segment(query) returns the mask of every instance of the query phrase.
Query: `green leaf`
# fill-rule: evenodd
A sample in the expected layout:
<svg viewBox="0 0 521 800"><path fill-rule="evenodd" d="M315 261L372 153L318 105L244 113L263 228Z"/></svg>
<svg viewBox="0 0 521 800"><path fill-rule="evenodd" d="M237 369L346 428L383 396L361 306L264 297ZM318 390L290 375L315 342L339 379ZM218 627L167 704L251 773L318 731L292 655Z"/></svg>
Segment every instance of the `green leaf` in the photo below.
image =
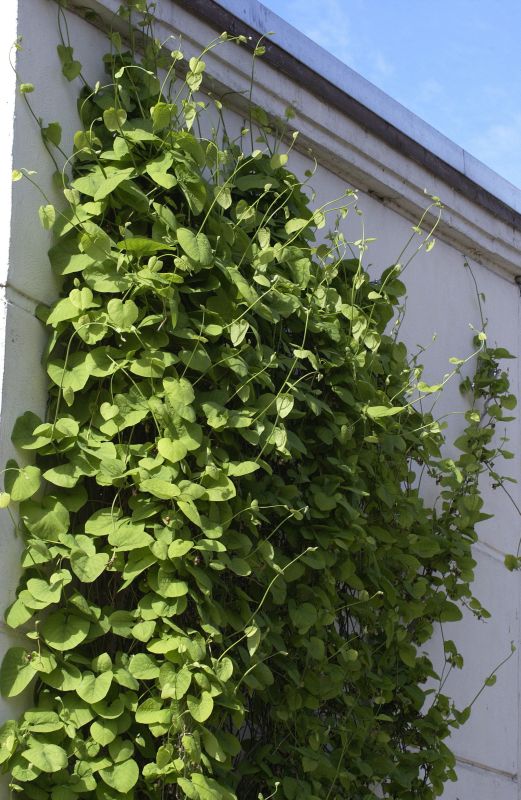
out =
<svg viewBox="0 0 521 800"><path fill-rule="evenodd" d="M440 552L440 544L431 538L423 538L411 543L411 551L423 558L430 558Z"/></svg>
<svg viewBox="0 0 521 800"><path fill-rule="evenodd" d="M231 480L223 473L219 473L216 477L204 476L202 483L205 489L205 499L206 499L212 502L222 502L231 499L236 496L236 491L235 486Z"/></svg>
<svg viewBox="0 0 521 800"><path fill-rule="evenodd" d="M27 582L27 590L36 600L38 604L37 609L40 604L47 605L57 603L60 599L63 586L70 583L71 578L70 573L67 573L67 580L63 580L65 578L57 573L53 583L49 583L45 580L36 578L30 578ZM28 597L25 603L31 607Z"/></svg>
<svg viewBox="0 0 521 800"><path fill-rule="evenodd" d="M95 194L99 187L107 177L107 171L103 172L100 167L96 166L88 172L84 174L72 181L71 186L75 189L84 194L94 197ZM70 245L76 240L71 235L68 240Z"/></svg>
<svg viewBox="0 0 521 800"><path fill-rule="evenodd" d="M13 647L9 649L4 657L0 670L0 690L3 697L14 697L20 694L29 685L36 674L36 669L33 667L29 653L23 647Z"/></svg>
<svg viewBox="0 0 521 800"><path fill-rule="evenodd" d="M209 266L212 262L213 256L211 246L209 241L205 234L201 233L194 234L190 229L179 227L176 233L179 244L190 260L202 266Z"/></svg>
<svg viewBox="0 0 521 800"><path fill-rule="evenodd" d="M261 633L259 628L255 625L250 625L245 629L245 633L247 638L246 643L249 654L251 658L255 653L260 643L261 637Z"/></svg>
<svg viewBox="0 0 521 800"><path fill-rule="evenodd" d="M191 672L185 664L181 669L167 662L161 668L159 672L159 681L161 688L161 698L171 698L175 700L181 700L189 689L192 678Z"/></svg>
<svg viewBox="0 0 521 800"><path fill-rule="evenodd" d="M217 737L207 729L204 729L202 733L204 747L209 756L220 763L226 763L227 755L221 746Z"/></svg>
<svg viewBox="0 0 521 800"><path fill-rule="evenodd" d="M230 658L224 657L219 660L216 667L216 674L218 678L221 682L226 683L231 677L233 673L233 663Z"/></svg>
<svg viewBox="0 0 521 800"><path fill-rule="evenodd" d="M194 542L191 540L176 539L170 544L168 548L168 556L170 559L182 557L192 549Z"/></svg>
<svg viewBox="0 0 521 800"><path fill-rule="evenodd" d="M42 128L42 135L45 140L50 142L57 147L59 146L61 141L62 131L61 125L57 122L51 122L46 126Z"/></svg>
<svg viewBox="0 0 521 800"><path fill-rule="evenodd" d="M155 659L151 656L145 653L139 653L132 656L129 662L129 672L136 678L142 680L154 680L159 674L159 668Z"/></svg>
<svg viewBox="0 0 521 800"><path fill-rule="evenodd" d="M174 248L165 243L156 241L142 237L129 237L117 243L118 248L131 254L141 256L148 255L152 255L159 251L164 250L168 251L174 249Z"/></svg>
<svg viewBox="0 0 521 800"><path fill-rule="evenodd" d="M72 48L60 43L56 49L62 66L62 71L66 78L70 81L74 80L81 72L81 65L79 61L74 61L74 52Z"/></svg>
<svg viewBox="0 0 521 800"><path fill-rule="evenodd" d="M156 131L162 130L167 127L170 127L177 111L177 105L161 102L151 108L151 116L153 124L153 130Z"/></svg>
<svg viewBox="0 0 521 800"><path fill-rule="evenodd" d="M115 522L114 526L114 530L110 532L108 539L109 543L119 551L133 550L145 547L153 542L153 538L145 532L144 525L138 525L133 523L129 518Z"/></svg>
<svg viewBox="0 0 521 800"><path fill-rule="evenodd" d="M199 698L188 694L187 701L188 710L195 721L202 723L204 722L209 718L212 713L214 705L213 699L210 693L204 690Z"/></svg>
<svg viewBox="0 0 521 800"><path fill-rule="evenodd" d="M91 290L87 287L82 287L81 289L75 288L70 291L69 296L70 303L79 311L84 311L96 305L93 301L93 295Z"/></svg>
<svg viewBox="0 0 521 800"><path fill-rule="evenodd" d="M296 218L292 218L285 225L285 230L288 235L293 234L302 230L308 226L312 220Z"/></svg>
<svg viewBox="0 0 521 800"><path fill-rule="evenodd" d="M5 477L5 486L10 495L13 502L21 502L30 498L37 492L40 486L40 468L33 466L28 466L21 468L17 468L16 462L10 460L7 464L7 471Z"/></svg>
<svg viewBox="0 0 521 800"><path fill-rule="evenodd" d="M94 200L98 201L103 199L112 193L121 183L129 178L134 172L133 168L126 168L118 171L114 174L102 180L98 184L94 194Z"/></svg>
<svg viewBox="0 0 521 800"><path fill-rule="evenodd" d="M243 319L237 322L233 322L229 327L230 337L233 345L238 346L244 339L250 327L248 322Z"/></svg>
<svg viewBox="0 0 521 800"><path fill-rule="evenodd" d="M186 796L189 800L200 800L200 795L195 785L189 780L181 776L177 778L177 783L181 790ZM214 797L206 798L206 800L219 800L218 796Z"/></svg>
<svg viewBox="0 0 521 800"><path fill-rule="evenodd" d="M70 559L71 563L71 567L76 576L84 583L90 583L96 580L105 570L109 561L109 555L105 553L99 553L91 554L79 549L71 551Z"/></svg>
<svg viewBox="0 0 521 800"><path fill-rule="evenodd" d="M78 668L70 664L65 663L61 666L56 668L49 674L40 674L40 678L47 684L52 687L61 691L73 691L78 686L81 679L81 674ZM91 719L91 715L87 715L87 722Z"/></svg>
<svg viewBox="0 0 521 800"><path fill-rule="evenodd" d="M273 169L277 169L284 166L288 160L288 154L276 153L271 157L270 162L270 167Z"/></svg>
<svg viewBox="0 0 521 800"><path fill-rule="evenodd" d="M113 675L111 671L104 672L98 675L88 671L83 673L80 683L75 689L80 698L91 705L99 702L107 696L113 679Z"/></svg>
<svg viewBox="0 0 521 800"><path fill-rule="evenodd" d="M32 412L28 411L17 418L13 430L11 437L12 442L18 448L30 449L35 446L38 447L47 443L48 441L47 437L37 437L33 435L33 431L41 424L41 419Z"/></svg>
<svg viewBox="0 0 521 800"><path fill-rule="evenodd" d="M155 697L150 697L141 703L136 710L135 715L136 722L144 724L157 724L168 723L170 719L170 713L168 709L163 709L161 700L160 700Z"/></svg>
<svg viewBox="0 0 521 800"><path fill-rule="evenodd" d="M95 742L102 746L106 746L114 741L118 734L118 724L117 720L107 719L102 720L98 719L93 722L90 727L90 734Z"/></svg>
<svg viewBox="0 0 521 800"><path fill-rule="evenodd" d="M258 463L251 461L245 461L243 462L229 463L227 471L228 476L237 477L246 475L251 474L259 469L260 465Z"/></svg>
<svg viewBox="0 0 521 800"><path fill-rule="evenodd" d="M377 406L369 406L365 409L367 416L373 419L377 419L398 414L404 410L404 407L396 406L397 407Z"/></svg>
<svg viewBox="0 0 521 800"><path fill-rule="evenodd" d="M284 418L288 416L291 412L293 408L294 404L294 399L292 395L286 393L278 395L276 401L276 409L279 417Z"/></svg>
<svg viewBox="0 0 521 800"><path fill-rule="evenodd" d="M188 586L186 582L181 580L176 579L176 573L167 570L161 567L158 572L157 583L157 590L160 595L167 598L176 598L184 596L188 593Z"/></svg>
<svg viewBox="0 0 521 800"><path fill-rule="evenodd" d="M134 751L134 746L132 742L119 738L108 747L110 756L115 763L120 763L128 760L132 755Z"/></svg>
<svg viewBox="0 0 521 800"><path fill-rule="evenodd" d="M298 630L300 634L306 634L309 630L317 621L318 615L315 606L310 603L304 603L296 605L289 605L289 614L293 623Z"/></svg>
<svg viewBox="0 0 521 800"><path fill-rule="evenodd" d="M20 515L23 522L27 529L35 536L45 540L55 540L58 535L67 531L69 524L69 513L66 507L54 497L50 495L45 497L40 503L30 500L24 501L20 507Z"/></svg>
<svg viewBox="0 0 521 800"><path fill-rule="evenodd" d="M24 722L32 733L47 733L57 731L63 729L63 723L60 719L57 713L50 711L26 711L24 715Z"/></svg>
<svg viewBox="0 0 521 800"><path fill-rule="evenodd" d="M172 189L177 183L176 177L168 172L173 162L173 156L169 153L163 153L162 155L148 162L145 169L148 174L156 184L166 189Z"/></svg>
<svg viewBox="0 0 521 800"><path fill-rule="evenodd" d="M103 121L106 128L112 132L118 131L122 128L127 118L127 112L122 108L116 109L112 107L107 109L103 113Z"/></svg>
<svg viewBox="0 0 521 800"><path fill-rule="evenodd" d="M439 618L440 622L456 622L462 619L462 612L460 608L455 604L451 602L446 601L443 605Z"/></svg>
<svg viewBox="0 0 521 800"><path fill-rule="evenodd" d="M68 611L63 610L52 613L44 619L41 625L41 633L47 645L56 650L61 651L71 650L77 647L88 635L90 624L86 619Z"/></svg>
<svg viewBox="0 0 521 800"><path fill-rule="evenodd" d="M97 511L85 522L85 533L95 536L109 535L115 531L120 513L119 509L106 508Z"/></svg>
<svg viewBox="0 0 521 800"><path fill-rule="evenodd" d="M137 764L133 759L114 764L111 768L100 770L100 775L104 783L119 793L124 794L130 791L137 783L139 776L139 768Z"/></svg>
<svg viewBox="0 0 521 800"><path fill-rule="evenodd" d="M54 773L66 767L68 762L68 758L65 750L61 747L57 745L44 742L34 745L23 751L21 755L25 759L40 770L47 773Z"/></svg>
<svg viewBox="0 0 521 800"><path fill-rule="evenodd" d="M28 609L18 598L9 608L5 616L5 620L7 625L12 628L17 628L29 621L32 617L34 612L32 609Z"/></svg>
<svg viewBox="0 0 521 800"><path fill-rule="evenodd" d="M155 621L150 620L136 624L132 629L132 636L139 641L144 642L148 642L151 638L154 632L156 625Z"/></svg>
<svg viewBox="0 0 521 800"><path fill-rule="evenodd" d="M64 64L62 70L63 74L69 81L73 80L81 74L82 66L80 62L76 60L71 60Z"/></svg>
<svg viewBox="0 0 521 800"><path fill-rule="evenodd" d="M138 318L139 312L135 303L131 300L123 301L118 298L112 298L107 305L107 311L110 322L117 328L121 330L130 330Z"/></svg>
<svg viewBox="0 0 521 800"><path fill-rule="evenodd" d="M78 480L81 476L81 471L78 467L71 463L68 463L46 470L42 477L55 485L65 488L72 488L76 485Z"/></svg>
<svg viewBox="0 0 521 800"><path fill-rule="evenodd" d="M520 561L519 557L512 554L507 554L504 558L504 562L505 566L509 571L513 571L519 569L520 565Z"/></svg>
<svg viewBox="0 0 521 800"><path fill-rule="evenodd" d="M417 654L416 649L413 644L406 642L402 642L399 646L398 650L401 660L408 666L412 668L415 667Z"/></svg>
<svg viewBox="0 0 521 800"><path fill-rule="evenodd" d="M192 405L195 399L194 391L191 383L185 378L178 379L172 378L164 378L163 383L165 391L165 395L172 410L182 418L190 422L195 421L195 413Z"/></svg>
<svg viewBox="0 0 521 800"><path fill-rule="evenodd" d="M159 478L150 478L142 481L140 485L141 489L161 499L171 499L179 496L180 491L177 485ZM165 450L163 447L159 452L163 455L165 455ZM166 452L170 453L170 449L167 449ZM186 448L184 448L184 454L186 454ZM166 440L159 440L164 442Z"/></svg>
<svg viewBox="0 0 521 800"><path fill-rule="evenodd" d="M56 220L56 210L52 204L48 204L44 206L40 206L39 211L38 211L41 224L44 229L49 230L52 228Z"/></svg>
<svg viewBox="0 0 521 800"><path fill-rule="evenodd" d="M14 720L9 720L1 725L0 730L0 765L11 758L16 749L18 743L17 730L17 726Z"/></svg>
<svg viewBox="0 0 521 800"><path fill-rule="evenodd" d="M216 185L214 189L215 202L222 208L226 210L232 205L232 196L230 188L227 186L222 186Z"/></svg>
<svg viewBox="0 0 521 800"><path fill-rule="evenodd" d="M83 223L82 227L84 232L80 237L79 246L81 250L94 260L103 260L110 256L112 244L112 241L106 232L99 226L92 222L88 221Z"/></svg>
<svg viewBox="0 0 521 800"><path fill-rule="evenodd" d="M182 499L180 497L177 501L178 507L188 519L196 525L201 528L203 527L200 515L194 502L190 497L186 497Z"/></svg>
<svg viewBox="0 0 521 800"><path fill-rule="evenodd" d="M88 254L79 252L76 239L65 238L58 241L49 251L49 258L52 266L57 275L65 275L81 271L92 264L93 260Z"/></svg>
<svg viewBox="0 0 521 800"><path fill-rule="evenodd" d="M10 494L6 492L0 492L0 509L8 507L11 500Z"/></svg>

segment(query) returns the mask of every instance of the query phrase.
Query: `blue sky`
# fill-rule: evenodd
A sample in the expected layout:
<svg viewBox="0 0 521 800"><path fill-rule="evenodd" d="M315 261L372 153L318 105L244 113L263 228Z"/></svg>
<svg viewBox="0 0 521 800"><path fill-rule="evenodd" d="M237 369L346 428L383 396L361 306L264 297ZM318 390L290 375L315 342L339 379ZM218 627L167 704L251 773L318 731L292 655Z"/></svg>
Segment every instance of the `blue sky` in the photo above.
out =
<svg viewBox="0 0 521 800"><path fill-rule="evenodd" d="M264 4L387 93L521 189L521 0L369 0L261 0Z"/></svg>

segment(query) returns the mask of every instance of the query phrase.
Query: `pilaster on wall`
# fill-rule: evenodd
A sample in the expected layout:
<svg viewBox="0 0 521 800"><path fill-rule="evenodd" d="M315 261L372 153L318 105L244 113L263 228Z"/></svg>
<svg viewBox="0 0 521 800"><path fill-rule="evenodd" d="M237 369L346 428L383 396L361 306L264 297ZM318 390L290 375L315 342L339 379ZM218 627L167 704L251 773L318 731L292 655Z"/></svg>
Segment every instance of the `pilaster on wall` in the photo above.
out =
<svg viewBox="0 0 521 800"><path fill-rule="evenodd" d="M24 456L14 450L10 437L15 420L24 411L31 410L44 418L47 398L47 378L41 362L46 336L35 315L36 304L53 302L59 288L52 275L47 257L52 236L41 228L38 217L38 207L47 202L61 202L51 183L54 166L45 153L38 127L17 87L17 82L33 83L36 90L27 96L35 113L45 123L59 119L63 129L64 150L72 152L72 135L78 126L76 111L77 85L69 84L61 74L56 48L58 42L57 5L49 0L9 0L2 9L2 24L0 28L0 107L2 122L0 126L0 175L2 184L0 219L0 440L1 470L9 458L16 458L20 464ZM14 599L19 573L19 559L22 543L16 532L16 525L8 510L0 510L0 659L8 647L20 643L15 633L4 626L3 612ZM77 16L70 19L71 34L79 44L77 50L93 82L102 76L101 57L106 49L106 37ZM13 717L26 699L18 699L18 703L0 701L0 720ZM26 177L12 183L13 169L35 171L31 177L49 200Z"/></svg>
<svg viewBox="0 0 521 800"><path fill-rule="evenodd" d="M4 9L2 24L0 28L0 111L3 122L0 128L0 179L2 187L0 217L0 415L4 406L2 399L7 392L8 376L5 371L12 357L12 350L9 343L12 333L11 322L13 318L13 310L8 298L7 277L10 253L12 210L11 193L11 175L13 167L13 151L16 92L16 78L12 65L16 57L16 50L12 48L17 38L18 10L18 2L14 1ZM13 593L18 570L19 548L14 535L14 527L7 510L1 510L0 516L0 601L4 606ZM4 425L0 423L0 452L2 456L1 469L11 453L9 439ZM0 621L0 657L13 642ZM0 714L5 717L7 710L2 702L0 706Z"/></svg>

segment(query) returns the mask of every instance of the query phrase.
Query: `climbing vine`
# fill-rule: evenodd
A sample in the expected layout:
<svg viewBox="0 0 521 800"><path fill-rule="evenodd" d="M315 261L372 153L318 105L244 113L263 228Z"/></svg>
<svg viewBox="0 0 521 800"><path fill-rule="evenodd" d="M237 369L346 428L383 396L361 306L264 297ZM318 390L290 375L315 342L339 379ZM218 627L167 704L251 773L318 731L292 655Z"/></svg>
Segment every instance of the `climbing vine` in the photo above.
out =
<svg viewBox="0 0 521 800"><path fill-rule="evenodd" d="M256 142L248 150L249 130L233 142L226 137L220 103L200 94L206 54L186 60L178 49L169 54L149 34L141 44L141 59L133 45L137 11L145 34L152 18L135 0L120 12L129 22L130 51L114 33L105 84L80 90L80 128L63 178L64 209L46 202L40 210L41 223L56 236L48 257L64 288L58 301L37 311L49 334L45 364L50 382L47 418L26 411L12 432L15 446L36 460L31 466L7 463L1 506L17 504L24 546L21 583L5 622L25 635L25 644L9 649L0 672L0 689L7 699L30 689L33 700L25 714L0 728L0 756L13 791L32 800L147 798L321 800L436 797L453 774L454 760L445 739L469 715L442 692L447 671L463 664L454 642L444 638L445 667L439 676L425 650L438 626L461 619L461 605L487 615L471 591L477 523L486 518L478 480L505 451L505 440L495 443L494 428L516 404L498 360L511 356L476 333L472 358L478 370L461 385L468 402L457 458L446 457L443 427L424 407L470 360L453 358L452 374L430 387L391 327L405 291L398 262L372 280L362 265L367 242L348 243L334 221L357 208L354 191L312 210L307 187L287 168L288 154L254 108ZM82 74L66 39L58 49L66 79ZM60 160L60 125L40 123L47 148ZM440 488L433 506L422 499L424 475ZM213 113L218 121L210 137L198 133L200 121ZM208 47L234 47L240 42L224 34Z"/></svg>

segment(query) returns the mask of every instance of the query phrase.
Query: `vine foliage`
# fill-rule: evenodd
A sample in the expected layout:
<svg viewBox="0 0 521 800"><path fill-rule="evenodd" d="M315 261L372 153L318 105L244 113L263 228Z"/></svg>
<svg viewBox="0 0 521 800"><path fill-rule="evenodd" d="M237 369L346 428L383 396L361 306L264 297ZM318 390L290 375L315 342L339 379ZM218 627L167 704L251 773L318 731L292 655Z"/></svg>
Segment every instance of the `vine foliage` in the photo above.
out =
<svg viewBox="0 0 521 800"><path fill-rule="evenodd" d="M312 211L306 186L286 167L287 153L273 148L274 134L259 124L260 148L250 150L216 132L207 138L196 131L220 106L199 93L205 68L204 55L188 60L176 49L165 66L163 49L149 36L141 61L113 34L105 85L83 88L78 102L82 128L75 136L71 176L64 181L65 210L42 205L40 219L56 235L49 262L64 286L60 300L38 312L49 333L46 367L50 381L47 419L26 411L16 423L12 441L35 465L7 464L2 505L19 504L20 533L24 541L20 586L5 620L25 638L2 661L0 685L5 698L32 691L30 708L0 729L0 757L15 792L32 800L151 798L321 800L436 797L455 772L446 737L467 718L442 691L447 671L463 664L454 642L446 639L444 673L437 675L425 650L437 625L461 619L461 604L486 615L472 594L474 526L484 518L478 480L505 446L493 444L494 426L515 403L497 360L510 354L487 346L483 332L475 337L478 378L463 385L469 401L457 459L445 457L443 428L423 406L442 386L429 386L389 327L405 290L397 263L372 281L362 265L366 242L349 245L338 228L326 236L327 217L357 208L354 193ZM67 41L58 48L66 77L74 80L81 69ZM427 505L419 491L424 474L440 489L435 505ZM42 126L45 144L59 156L60 125ZM235 47L224 33L213 46ZM465 363L455 358L454 375Z"/></svg>

